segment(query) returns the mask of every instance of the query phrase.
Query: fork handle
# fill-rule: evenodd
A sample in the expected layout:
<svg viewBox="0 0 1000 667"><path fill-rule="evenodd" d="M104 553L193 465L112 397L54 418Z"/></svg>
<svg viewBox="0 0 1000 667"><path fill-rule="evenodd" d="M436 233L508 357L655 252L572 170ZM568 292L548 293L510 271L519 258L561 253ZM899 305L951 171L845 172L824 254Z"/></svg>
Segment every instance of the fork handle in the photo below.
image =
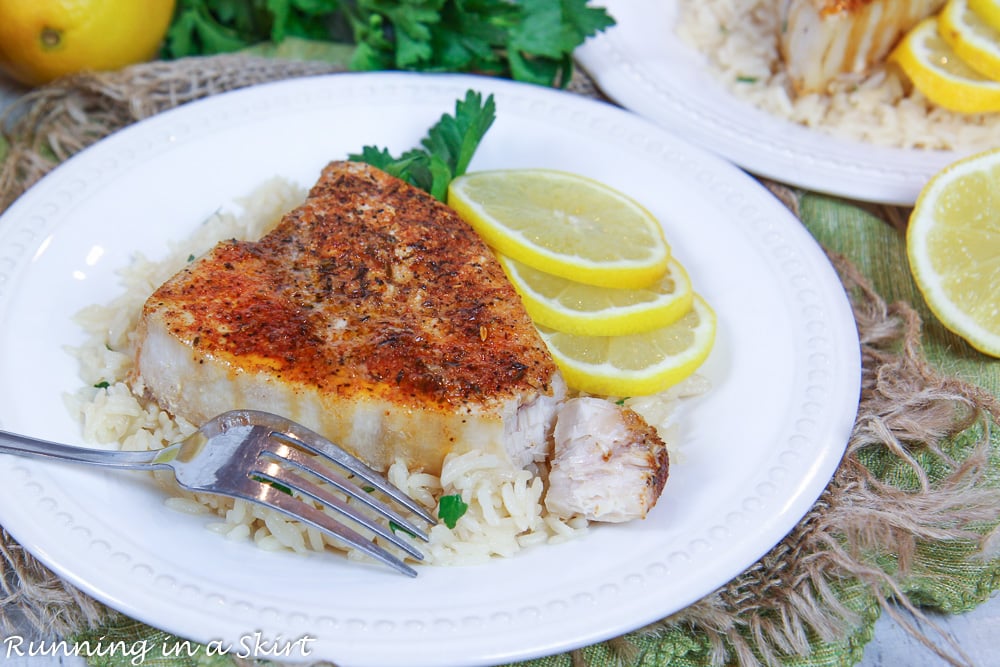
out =
<svg viewBox="0 0 1000 667"><path fill-rule="evenodd" d="M35 438L0 430L0 453L5 453L32 458L67 461L109 467L130 469L149 468L160 451L113 451L76 447Z"/></svg>

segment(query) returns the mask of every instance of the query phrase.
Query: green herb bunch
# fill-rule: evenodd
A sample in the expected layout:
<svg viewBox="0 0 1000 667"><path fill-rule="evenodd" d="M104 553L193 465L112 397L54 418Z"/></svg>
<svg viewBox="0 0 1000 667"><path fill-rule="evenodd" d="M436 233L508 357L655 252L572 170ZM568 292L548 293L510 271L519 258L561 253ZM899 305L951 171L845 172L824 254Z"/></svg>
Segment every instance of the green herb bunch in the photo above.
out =
<svg viewBox="0 0 1000 667"><path fill-rule="evenodd" d="M234 52L263 44L277 45L289 39L302 39L349 47L345 65L355 71L396 70L432 72L469 72L499 76L549 86L566 87L572 74L572 52L585 40L615 23L602 7L587 7L587 0L179 0L177 12L166 38L163 56L169 58Z"/></svg>

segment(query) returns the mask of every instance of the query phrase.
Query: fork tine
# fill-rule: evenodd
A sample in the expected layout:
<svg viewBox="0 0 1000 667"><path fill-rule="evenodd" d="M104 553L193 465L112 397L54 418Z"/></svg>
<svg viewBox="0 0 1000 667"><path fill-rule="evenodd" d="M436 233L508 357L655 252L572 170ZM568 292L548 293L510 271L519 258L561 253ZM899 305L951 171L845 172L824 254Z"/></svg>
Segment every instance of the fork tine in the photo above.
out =
<svg viewBox="0 0 1000 667"><path fill-rule="evenodd" d="M251 476L276 483L315 500L391 542L398 547L406 551L417 560L423 560L423 554L413 546L404 541L389 528L387 528L370 517L365 515L325 489L290 471L283 469L278 463L270 463L262 470L255 471Z"/></svg>
<svg viewBox="0 0 1000 667"><path fill-rule="evenodd" d="M259 489L256 494L246 496L247 500L259 503L283 513L291 518L316 528L332 537L355 547L377 560L410 577L417 577L417 572L403 561L367 538L329 516L294 497L263 482L257 482Z"/></svg>
<svg viewBox="0 0 1000 667"><path fill-rule="evenodd" d="M273 437L286 441L293 446L298 446L337 464L387 495L432 525L438 522L432 514L376 472L329 440L315 432L294 422L288 422L287 428L273 431Z"/></svg>
<svg viewBox="0 0 1000 667"><path fill-rule="evenodd" d="M304 472L311 474L364 504L425 542L429 541L427 534L417 526L377 498L350 481L332 471L316 465L316 460L304 454L299 450L283 444L279 450L264 450L261 455L286 463ZM325 494L329 498L316 498L332 505L329 494ZM322 490L320 486L310 485L313 489ZM296 476L296 480L307 481Z"/></svg>

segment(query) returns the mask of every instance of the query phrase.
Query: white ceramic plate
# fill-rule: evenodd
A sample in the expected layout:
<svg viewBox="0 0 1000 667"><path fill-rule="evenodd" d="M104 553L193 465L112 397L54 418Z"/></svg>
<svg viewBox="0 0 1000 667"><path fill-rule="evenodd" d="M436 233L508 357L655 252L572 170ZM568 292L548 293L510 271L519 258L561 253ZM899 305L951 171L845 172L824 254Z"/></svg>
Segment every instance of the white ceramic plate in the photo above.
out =
<svg viewBox="0 0 1000 667"><path fill-rule="evenodd" d="M859 200L911 206L929 177L959 157L958 153L947 151L927 151L887 148L839 138L773 116L732 95L713 77L704 58L674 34L674 26L678 10L676 0L604 0L600 3L616 19L616 26L590 40L576 52L579 62L609 98L689 140L734 162L753 173L798 187Z"/></svg>
<svg viewBox="0 0 1000 667"><path fill-rule="evenodd" d="M309 557L264 552L248 544L228 542L203 528L204 519L176 514L141 476L9 458L0 467L0 520L28 549L77 586L129 615L191 639L235 644L257 632L265 640L310 638L311 656L345 665L482 665L552 654L621 634L683 608L739 574L791 530L825 486L842 455L856 411L861 367L854 323L840 283L812 237L770 194L742 172L626 111L565 93L502 81L459 76L423 76L387 73L313 78L256 87L184 106L114 134L53 172L17 202L0 221L0 422L7 429L79 444L79 430L62 405L61 394L78 388L75 363L63 349L81 338L70 317L86 304L106 302L119 292L116 275L138 249L156 258L169 240L185 237L209 213L277 173L309 185L325 162L374 143L398 152L416 145L430 125L470 88L495 94L499 114L472 167L552 167L582 172L635 196L661 219L676 254L719 315L718 343L703 370L714 386L710 393L689 403L680 415L683 460L676 462L662 499L646 521L596 528L586 538L475 567L425 568L411 581L385 568L348 565L334 554Z"/></svg>

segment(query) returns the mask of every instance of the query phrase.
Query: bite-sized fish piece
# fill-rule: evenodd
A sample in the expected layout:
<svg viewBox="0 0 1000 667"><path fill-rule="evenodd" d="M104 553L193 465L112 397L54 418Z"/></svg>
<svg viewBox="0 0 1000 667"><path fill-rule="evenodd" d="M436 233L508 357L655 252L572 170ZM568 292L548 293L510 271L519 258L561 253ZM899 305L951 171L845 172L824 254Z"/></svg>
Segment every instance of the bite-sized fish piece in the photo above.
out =
<svg viewBox="0 0 1000 667"><path fill-rule="evenodd" d="M874 65L884 60L892 48L904 34L921 20L939 10L947 0L779 0L780 51L796 94L827 92L827 85L838 75L848 73L864 74Z"/></svg>
<svg viewBox="0 0 1000 667"><path fill-rule="evenodd" d="M479 450L497 454L519 468L546 457L556 407L565 395L565 383L493 253L453 210L421 191L366 164L335 161L327 166L303 205L285 215L275 229L256 242L224 241L166 282L146 301L137 333L135 384L165 409L198 424L223 411L242 407L276 412L320 432L382 471L399 456L412 469L438 473L446 453Z"/></svg>
<svg viewBox="0 0 1000 667"><path fill-rule="evenodd" d="M557 414L554 432L554 456L551 462L545 504L550 512L563 517L581 515L592 521L622 522L644 517L659 499L669 474L669 458L666 446L653 427L634 411L606 400L589 397L567 399Z"/></svg>

